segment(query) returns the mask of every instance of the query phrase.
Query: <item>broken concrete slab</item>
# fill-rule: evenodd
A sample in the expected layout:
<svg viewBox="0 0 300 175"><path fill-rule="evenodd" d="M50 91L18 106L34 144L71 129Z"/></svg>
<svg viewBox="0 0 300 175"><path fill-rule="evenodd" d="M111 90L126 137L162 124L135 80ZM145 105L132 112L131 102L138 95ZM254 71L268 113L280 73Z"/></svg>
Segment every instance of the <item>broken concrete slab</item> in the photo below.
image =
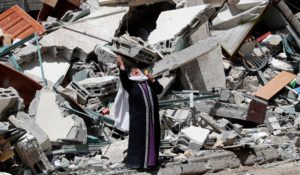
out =
<svg viewBox="0 0 300 175"><path fill-rule="evenodd" d="M156 51L151 48L148 43L139 38L133 37L131 37L127 35L124 35L119 37L112 40L112 45L107 45L107 47L111 49L113 51L121 54L133 59L138 62L142 62L148 64L152 64L158 60L159 56Z"/></svg>
<svg viewBox="0 0 300 175"><path fill-rule="evenodd" d="M35 122L33 118L32 118L27 114L23 112L18 112L16 116L11 115L9 118L9 121L16 127L24 129L36 138L42 149L46 151L46 150L50 150L52 146L50 142L50 140L48 136Z"/></svg>
<svg viewBox="0 0 300 175"><path fill-rule="evenodd" d="M176 78L176 74L170 74L172 75L161 77L163 78L158 79L158 82L163 86L163 90L161 94L160 93L158 99L160 100L167 92L173 84L174 83Z"/></svg>
<svg viewBox="0 0 300 175"><path fill-rule="evenodd" d="M43 55L43 68L45 76L46 79L53 84L57 82L59 78L60 78L66 74L70 66L70 65L69 61L62 57L61 56L53 58L55 57L48 55L44 54L46 55ZM29 62L22 64L21 67L25 74L31 77L33 75L42 79L41 70L41 68L38 59L36 59Z"/></svg>
<svg viewBox="0 0 300 175"><path fill-rule="evenodd" d="M14 88L10 87L11 88L0 88L0 120L6 120L9 116L10 115L15 113L19 111L20 110L24 109L25 105L24 107L23 99L19 96L19 94Z"/></svg>
<svg viewBox="0 0 300 175"><path fill-rule="evenodd" d="M124 140L116 142L110 145L103 147L103 150L107 150L104 155L105 156L109 158L112 163L115 163L122 162L124 158L124 152L128 147L128 139L124 139Z"/></svg>
<svg viewBox="0 0 300 175"><path fill-rule="evenodd" d="M82 143L86 143L86 131L86 127L82 119L80 119L76 116L67 116L65 117L62 113L62 111L57 103L58 98L56 94L50 90L46 89L42 89L38 96L38 102L36 108L36 123L46 132L49 137L51 142L55 142L59 141L64 140L76 141ZM85 137L81 137L84 135Z"/></svg>
<svg viewBox="0 0 300 175"><path fill-rule="evenodd" d="M214 30L215 29L220 31L214 31L216 35L221 38L221 43L222 48L226 51L228 55L233 56L237 50L251 30L257 23L260 16L266 8L268 4L269 0L258 1L260 0L252 1L245 0L241 1L234 1L225 5L217 16L213 21ZM233 13L234 10L237 13ZM241 37L235 37L239 35ZM229 9L236 9L232 10Z"/></svg>
<svg viewBox="0 0 300 175"><path fill-rule="evenodd" d="M166 168L162 168L161 167L157 174L164 175L185 174L203 174L211 172L211 173L221 171L228 168L236 168L240 166L240 161L235 154L229 151L212 151L204 150L206 151L201 151L194 157L188 159L189 163L185 164L183 164L167 165Z"/></svg>
<svg viewBox="0 0 300 175"><path fill-rule="evenodd" d="M178 68L182 68L180 79L182 83L184 89L190 89L204 91L208 91L215 87L221 87L225 88L225 77L223 64L217 64L222 61L222 56L221 49L218 45L218 39L212 37L201 41L181 51L168 55L162 60L156 62L153 68L153 74L155 75L163 73L165 71L169 71L174 70ZM212 71L211 67L214 67L214 71Z"/></svg>
<svg viewBox="0 0 300 175"><path fill-rule="evenodd" d="M46 173L46 174L50 173L55 170L54 169L52 165L50 163L35 137L29 134L26 134L23 140L17 143L16 144L16 151L21 159L27 166L31 168L31 169L35 174L42 173Z"/></svg>
<svg viewBox="0 0 300 175"><path fill-rule="evenodd" d="M242 107L238 105L225 103L218 102L212 101L197 101L193 103L197 111L208 113L209 115L214 116L220 117L228 119L235 119L244 121L248 121L247 119L248 107ZM267 111L266 112L266 117L264 118L268 118L275 115L274 113ZM266 121L267 120L263 121L266 122Z"/></svg>
<svg viewBox="0 0 300 175"><path fill-rule="evenodd" d="M128 8L124 7L101 7L100 9L84 18L80 19L76 23L65 26L43 37L40 42L43 49L48 49L54 47L59 49L64 48L64 49L72 52L76 48L81 49L84 53L82 56L85 61L88 54L93 52L97 44L104 45L111 41L114 36L116 31L119 27L120 23L124 16L127 12Z"/></svg>
<svg viewBox="0 0 300 175"><path fill-rule="evenodd" d="M162 41L168 40L174 38L175 36L179 36L183 37L187 33L191 34L192 33L212 16L215 10L210 6L206 5L199 5L201 6L196 6L192 7L173 10L166 11L161 13L157 21L157 26L155 30L151 32L150 37L149 35L148 40L149 44L158 44Z"/></svg>
<svg viewBox="0 0 300 175"><path fill-rule="evenodd" d="M117 78L113 76L106 76L104 77L99 77L87 78L83 80L78 82L78 83L88 91L90 92L90 97L101 97L105 96L110 95L117 92L118 88L117 83Z"/></svg>
<svg viewBox="0 0 300 175"><path fill-rule="evenodd" d="M227 146L234 145L236 141L238 136L236 132L234 131L226 131L222 133L221 136L221 141L222 141L224 146Z"/></svg>
<svg viewBox="0 0 300 175"><path fill-rule="evenodd" d="M205 54L206 54L216 49L216 50L220 51L221 50L217 49L219 45L218 46L219 39L215 37L212 37L205 40L197 42L197 43L179 52L174 53L170 55L168 55L163 59L155 63L153 69L153 75L157 75L161 74L166 71L170 71L176 69L185 65Z"/></svg>
<svg viewBox="0 0 300 175"><path fill-rule="evenodd" d="M200 145L200 147L199 145L200 149L206 139L208 135L210 132L210 130L199 127L191 126L188 128L182 129L180 133L180 135L182 135L186 136L196 143L198 143Z"/></svg>
<svg viewBox="0 0 300 175"><path fill-rule="evenodd" d="M276 160L280 160L280 155L278 151L274 148L270 146L261 146L256 147L247 151L243 149L244 150L239 151L235 151L235 153L241 161L242 165L247 166L252 166L256 164L263 164L268 162L272 162ZM255 153L252 153L253 152Z"/></svg>

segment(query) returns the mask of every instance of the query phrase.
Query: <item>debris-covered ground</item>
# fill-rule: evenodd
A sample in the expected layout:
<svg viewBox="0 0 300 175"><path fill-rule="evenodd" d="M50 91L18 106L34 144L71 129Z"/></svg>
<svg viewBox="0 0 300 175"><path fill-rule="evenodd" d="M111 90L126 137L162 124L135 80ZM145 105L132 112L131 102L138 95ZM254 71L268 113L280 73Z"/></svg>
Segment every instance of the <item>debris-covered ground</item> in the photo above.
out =
<svg viewBox="0 0 300 175"><path fill-rule="evenodd" d="M300 144L300 14L300 1L284 0L80 0L5 0L0 2L0 170L0 174L173 174L237 174L241 175L260 174L299 174ZM154 169L140 170L127 169L125 165L128 142L128 116L121 113L115 101L120 85L119 70L116 64L117 55L123 55L127 67L138 67L152 74L165 89L159 96L161 136L159 159L160 166Z"/></svg>

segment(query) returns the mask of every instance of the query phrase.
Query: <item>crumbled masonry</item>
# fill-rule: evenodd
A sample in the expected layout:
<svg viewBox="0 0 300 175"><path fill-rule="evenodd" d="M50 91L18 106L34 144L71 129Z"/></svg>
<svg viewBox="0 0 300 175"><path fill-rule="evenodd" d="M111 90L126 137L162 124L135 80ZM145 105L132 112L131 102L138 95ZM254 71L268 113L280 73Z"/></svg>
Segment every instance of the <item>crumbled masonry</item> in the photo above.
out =
<svg viewBox="0 0 300 175"><path fill-rule="evenodd" d="M237 1L213 0L28 0L5 0L0 3L0 174L104 174L108 175L127 174L162 174L166 175L189 174L249 174L259 168L275 175L269 167L279 167L288 162L299 164L300 158L300 14L300 2L288 0L241 0ZM146 74L151 74L165 89L158 95L161 136L159 151L159 166L152 169L135 170L126 168L128 141L128 112L120 120L118 104L114 99L119 96L121 84L119 76L120 71L116 63L119 54L123 57L127 70L137 66ZM292 174L290 166L281 169L283 174Z"/></svg>

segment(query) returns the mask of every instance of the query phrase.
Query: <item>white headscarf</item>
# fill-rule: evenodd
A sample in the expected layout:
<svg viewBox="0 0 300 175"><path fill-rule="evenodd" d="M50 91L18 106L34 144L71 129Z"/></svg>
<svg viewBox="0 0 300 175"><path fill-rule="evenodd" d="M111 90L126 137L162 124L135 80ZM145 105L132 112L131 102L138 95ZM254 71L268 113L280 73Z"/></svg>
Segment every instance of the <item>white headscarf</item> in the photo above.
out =
<svg viewBox="0 0 300 175"><path fill-rule="evenodd" d="M147 76L143 74L141 70L139 70L140 74L139 76L133 76L131 72L129 79L133 81L142 82L149 80L148 79L148 77Z"/></svg>

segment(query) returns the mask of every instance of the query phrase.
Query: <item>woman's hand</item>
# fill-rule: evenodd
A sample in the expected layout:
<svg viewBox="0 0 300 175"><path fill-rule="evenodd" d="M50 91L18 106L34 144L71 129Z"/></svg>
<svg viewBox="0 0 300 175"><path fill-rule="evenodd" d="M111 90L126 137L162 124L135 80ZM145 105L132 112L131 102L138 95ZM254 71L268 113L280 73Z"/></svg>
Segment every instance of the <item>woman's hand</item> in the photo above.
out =
<svg viewBox="0 0 300 175"><path fill-rule="evenodd" d="M149 81L153 83L154 81L155 83L155 80L153 76L154 75L149 74L145 75L147 76Z"/></svg>
<svg viewBox="0 0 300 175"><path fill-rule="evenodd" d="M117 65L121 70L125 70L125 65L124 64L123 57L120 55L119 54L116 62Z"/></svg>

